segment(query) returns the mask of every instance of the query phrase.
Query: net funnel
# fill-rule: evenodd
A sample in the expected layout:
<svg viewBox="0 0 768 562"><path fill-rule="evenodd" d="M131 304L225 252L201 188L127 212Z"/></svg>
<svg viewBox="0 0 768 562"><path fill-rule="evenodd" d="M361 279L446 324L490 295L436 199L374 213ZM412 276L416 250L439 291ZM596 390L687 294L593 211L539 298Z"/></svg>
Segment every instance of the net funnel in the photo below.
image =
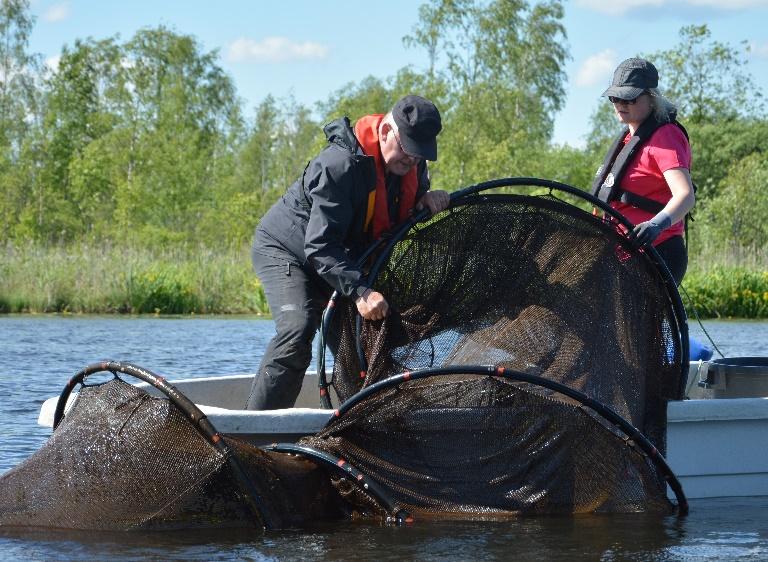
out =
<svg viewBox="0 0 768 562"><path fill-rule="evenodd" d="M400 374L368 387L343 404L323 432L300 443L343 458L385 488L391 499L386 506L361 490L352 477L337 485L345 498L371 514L403 509L418 518L447 517L501 519L525 514L650 512L664 514L675 510L665 494L668 483L676 496L679 514L687 513L687 503L679 482L655 447L632 424L582 393L540 377L503 368L475 366L457 366Z"/></svg>
<svg viewBox="0 0 768 562"><path fill-rule="evenodd" d="M314 464L281 454L265 452L249 444L217 433L200 410L169 383L145 369L128 363L104 362L87 367L71 380L59 400L52 437L32 456L0 477L0 528L33 527L126 531L204 528L248 528L257 530L290 527L315 518L339 518L337 496L328 483L326 474ZM100 371L129 374L155 385L167 398L155 397L117 377L99 384L84 384L85 378ZM63 414L68 395L78 384L82 385L67 414Z"/></svg>
<svg viewBox="0 0 768 562"><path fill-rule="evenodd" d="M353 301L338 298L332 321L341 335L332 376L333 389L342 403L365 387L402 372L452 365L494 364L558 382L607 406L641 430L661 452L665 452L666 402L681 398L687 368L687 328L683 308L671 277L653 248L640 248L617 231L614 224L563 199L563 194L603 210L616 222L628 225L627 220L576 187L531 178L515 178L476 185L453 194L451 207L428 221L404 226L389 239L370 266L369 283L388 298L391 314L383 321L361 323ZM545 187L545 194L490 193L486 190L501 187L511 190L523 186Z"/></svg>

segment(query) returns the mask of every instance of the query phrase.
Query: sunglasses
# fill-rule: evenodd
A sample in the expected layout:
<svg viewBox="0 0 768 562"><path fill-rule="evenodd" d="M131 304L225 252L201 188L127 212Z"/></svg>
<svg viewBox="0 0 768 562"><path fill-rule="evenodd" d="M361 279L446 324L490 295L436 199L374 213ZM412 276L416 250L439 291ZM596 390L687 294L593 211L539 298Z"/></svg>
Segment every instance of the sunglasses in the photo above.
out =
<svg viewBox="0 0 768 562"><path fill-rule="evenodd" d="M617 97L612 96L608 96L609 101L614 104L621 104L634 105L637 101L645 92L644 92L633 99L625 99Z"/></svg>

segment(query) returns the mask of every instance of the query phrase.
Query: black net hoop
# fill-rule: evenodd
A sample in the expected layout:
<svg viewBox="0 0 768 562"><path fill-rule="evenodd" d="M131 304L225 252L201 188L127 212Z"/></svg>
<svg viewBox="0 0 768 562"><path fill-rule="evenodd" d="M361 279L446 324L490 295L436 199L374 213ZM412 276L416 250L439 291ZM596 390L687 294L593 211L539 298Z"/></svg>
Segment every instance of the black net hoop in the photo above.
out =
<svg viewBox="0 0 768 562"><path fill-rule="evenodd" d="M361 489L369 497L371 502L380 507L385 516L387 521L399 524L408 523L414 520L407 511L403 509L392 499L390 494L374 480L342 457L335 456L326 451L301 444L283 443L276 443L262 448L267 451L302 456L330 469L353 482L356 487Z"/></svg>
<svg viewBox="0 0 768 562"><path fill-rule="evenodd" d="M560 212L580 222L596 228L600 234L621 248L627 259L642 260L657 281L657 290L667 309L665 329L673 347L672 353L679 368L679 375L674 375L679 387L666 391L667 399L677 399L682 396L688 367L688 329L685 311L675 284L664 262L652 247L641 248L616 231L615 225L621 225L629 231L632 226L625 217L598 199L575 187L553 181L536 178L506 178L473 185L451 194L451 207L446 211L424 223L429 216L425 210L401 224L385 237L375 242L359 260L360 266L370 262L368 284L375 288L380 288L379 276L382 270L395 267L391 263L395 249L409 243L423 229L430 228L461 208L511 197L510 192L534 188L547 193L534 195L515 195L528 203L550 201L550 212ZM333 385L338 402L344 401L364 386L376 381L368 378L369 358L364 350L361 336L363 322L355 310L350 310L350 302L335 293L323 315L318 353L319 386L321 403L325 408L332 408L330 389ZM353 334L356 357L336 368L329 383L325 368L326 338L331 322L336 322L339 332ZM577 204L599 210L610 222L561 199L560 195L570 196ZM486 193L492 189L508 192L501 195ZM342 316L346 308L347 318L338 319L340 307ZM430 363L413 368L437 366ZM461 237L464 232L455 232L454 236ZM390 375L405 369L393 369ZM336 376L343 370L345 374L340 377Z"/></svg>
<svg viewBox="0 0 768 562"><path fill-rule="evenodd" d="M495 518L531 513L667 511L666 483L677 498L678 515L687 515L688 505L680 483L652 443L636 428L609 408L570 387L536 376L499 367L465 365L403 373L373 384L343 403L319 435L304 439L301 444L340 456L388 488L388 502L366 506L373 511L391 512L403 509L421 516L444 516L449 513Z"/></svg>
<svg viewBox="0 0 768 562"><path fill-rule="evenodd" d="M331 381L340 403L361 389L400 372L459 364L497 364L560 382L608 406L640 428L661 452L665 452L666 402L681 398L688 368L688 339L685 313L675 284L658 254L651 248L641 248L617 230L616 224L632 227L623 217L590 195L564 184L531 178L511 178L476 185L453 194L450 208L427 221L401 225L388 240L378 242L376 259L370 267L369 284L386 297L393 313L381 322L361 322L351 299L337 299L332 319L341 338ZM561 199L562 192L603 211L610 221ZM516 191L523 187L545 188L543 194L486 193L499 188Z"/></svg>
<svg viewBox="0 0 768 562"><path fill-rule="evenodd" d="M107 361L88 366L71 378L59 400L54 430L48 441L29 458L0 477L0 530L26 527L116 531L161 531L179 529L233 528L254 530L292 528L311 521L343 518L343 506L324 469L317 464L282 453L266 451L233 436L219 433L199 408L162 377L131 363ZM149 383L162 394L158 397L123 380L118 374L127 375ZM112 373L110 380L94 382L93 374ZM72 390L79 386L79 391L63 414Z"/></svg>
<svg viewBox="0 0 768 562"><path fill-rule="evenodd" d="M67 402L73 390L79 385L83 385L88 377L99 373L108 372L118 378L116 373L122 373L148 383L156 388L165 395L192 424L195 428L220 454L227 462L243 495L244 502L250 509L255 519L255 524L268 529L274 527L277 523L276 517L272 514L270 508L263 503L257 490L228 444L210 422L205 414L191 401L174 386L160 376L147 369L127 362L104 361L87 366L70 379L59 397L54 414L53 427L55 431L63 419Z"/></svg>

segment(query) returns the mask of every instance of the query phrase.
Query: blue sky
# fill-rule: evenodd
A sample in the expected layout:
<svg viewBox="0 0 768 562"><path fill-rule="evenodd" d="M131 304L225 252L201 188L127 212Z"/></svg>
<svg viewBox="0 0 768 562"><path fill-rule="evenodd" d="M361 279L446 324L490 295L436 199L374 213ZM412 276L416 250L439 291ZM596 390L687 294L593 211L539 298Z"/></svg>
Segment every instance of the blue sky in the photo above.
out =
<svg viewBox="0 0 768 562"><path fill-rule="evenodd" d="M418 24L418 1L390 0L386 2L286 0L282 2L251 0L167 0L118 2L106 0L32 0L31 9L36 21L29 47L54 65L63 46L83 37L99 39L118 34L127 40L140 28L164 25L177 32L196 36L205 51L219 49L221 65L233 79L248 115L268 93L280 98L292 95L298 102L312 106L349 82L357 82L370 74L385 79L407 64L418 70L426 67L427 57L423 50L403 47L402 39ZM768 0L566 0L565 26L572 58L565 67L568 78L566 106L556 117L554 142L583 146L588 130L588 120L619 61L631 56L670 48L678 42L678 31L683 25L707 23L714 39L737 47L744 40L751 46L748 67L758 85L765 93L768 83Z"/></svg>

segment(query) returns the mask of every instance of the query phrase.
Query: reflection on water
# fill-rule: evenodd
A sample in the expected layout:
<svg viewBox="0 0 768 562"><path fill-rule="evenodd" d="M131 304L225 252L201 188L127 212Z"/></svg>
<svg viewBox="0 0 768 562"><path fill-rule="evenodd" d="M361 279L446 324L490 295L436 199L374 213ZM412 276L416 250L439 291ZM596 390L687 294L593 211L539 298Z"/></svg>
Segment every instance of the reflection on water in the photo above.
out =
<svg viewBox="0 0 768 562"><path fill-rule="evenodd" d="M768 556L767 497L737 500L693 500L691 515L684 519L651 517L643 515L557 517L531 517L509 522L441 522L419 521L409 526L398 527L356 522L319 526L303 530L269 533L234 531L140 533L96 533L49 531L4 532L0 537L3 559L44 559L48 560L97 559L131 560L138 559L228 560L236 559L369 560L396 558L427 560L469 560L479 558L495 560L763 560Z"/></svg>
<svg viewBox="0 0 768 562"><path fill-rule="evenodd" d="M625 515L617 516L532 517L504 523L419 521L408 527L381 526L369 523L349 523L325 525L299 531L260 534L243 532L110 533L35 531L0 531L0 560L99 560L172 559L195 560L277 559L336 560L398 558L433 560L483 558L492 559L629 560L768 560L768 498L729 498L691 501L691 514L685 519ZM57 393L74 373L88 364L107 358L134 362L171 378L178 378L253 371L274 327L270 321L252 318L78 318L0 316L0 390L3 400L0 410L0 473L29 457L48 437L51 430L36 425L37 412L45 399ZM768 322L706 322L707 329L726 356L768 356ZM691 333L703 341L702 331L692 322Z"/></svg>

